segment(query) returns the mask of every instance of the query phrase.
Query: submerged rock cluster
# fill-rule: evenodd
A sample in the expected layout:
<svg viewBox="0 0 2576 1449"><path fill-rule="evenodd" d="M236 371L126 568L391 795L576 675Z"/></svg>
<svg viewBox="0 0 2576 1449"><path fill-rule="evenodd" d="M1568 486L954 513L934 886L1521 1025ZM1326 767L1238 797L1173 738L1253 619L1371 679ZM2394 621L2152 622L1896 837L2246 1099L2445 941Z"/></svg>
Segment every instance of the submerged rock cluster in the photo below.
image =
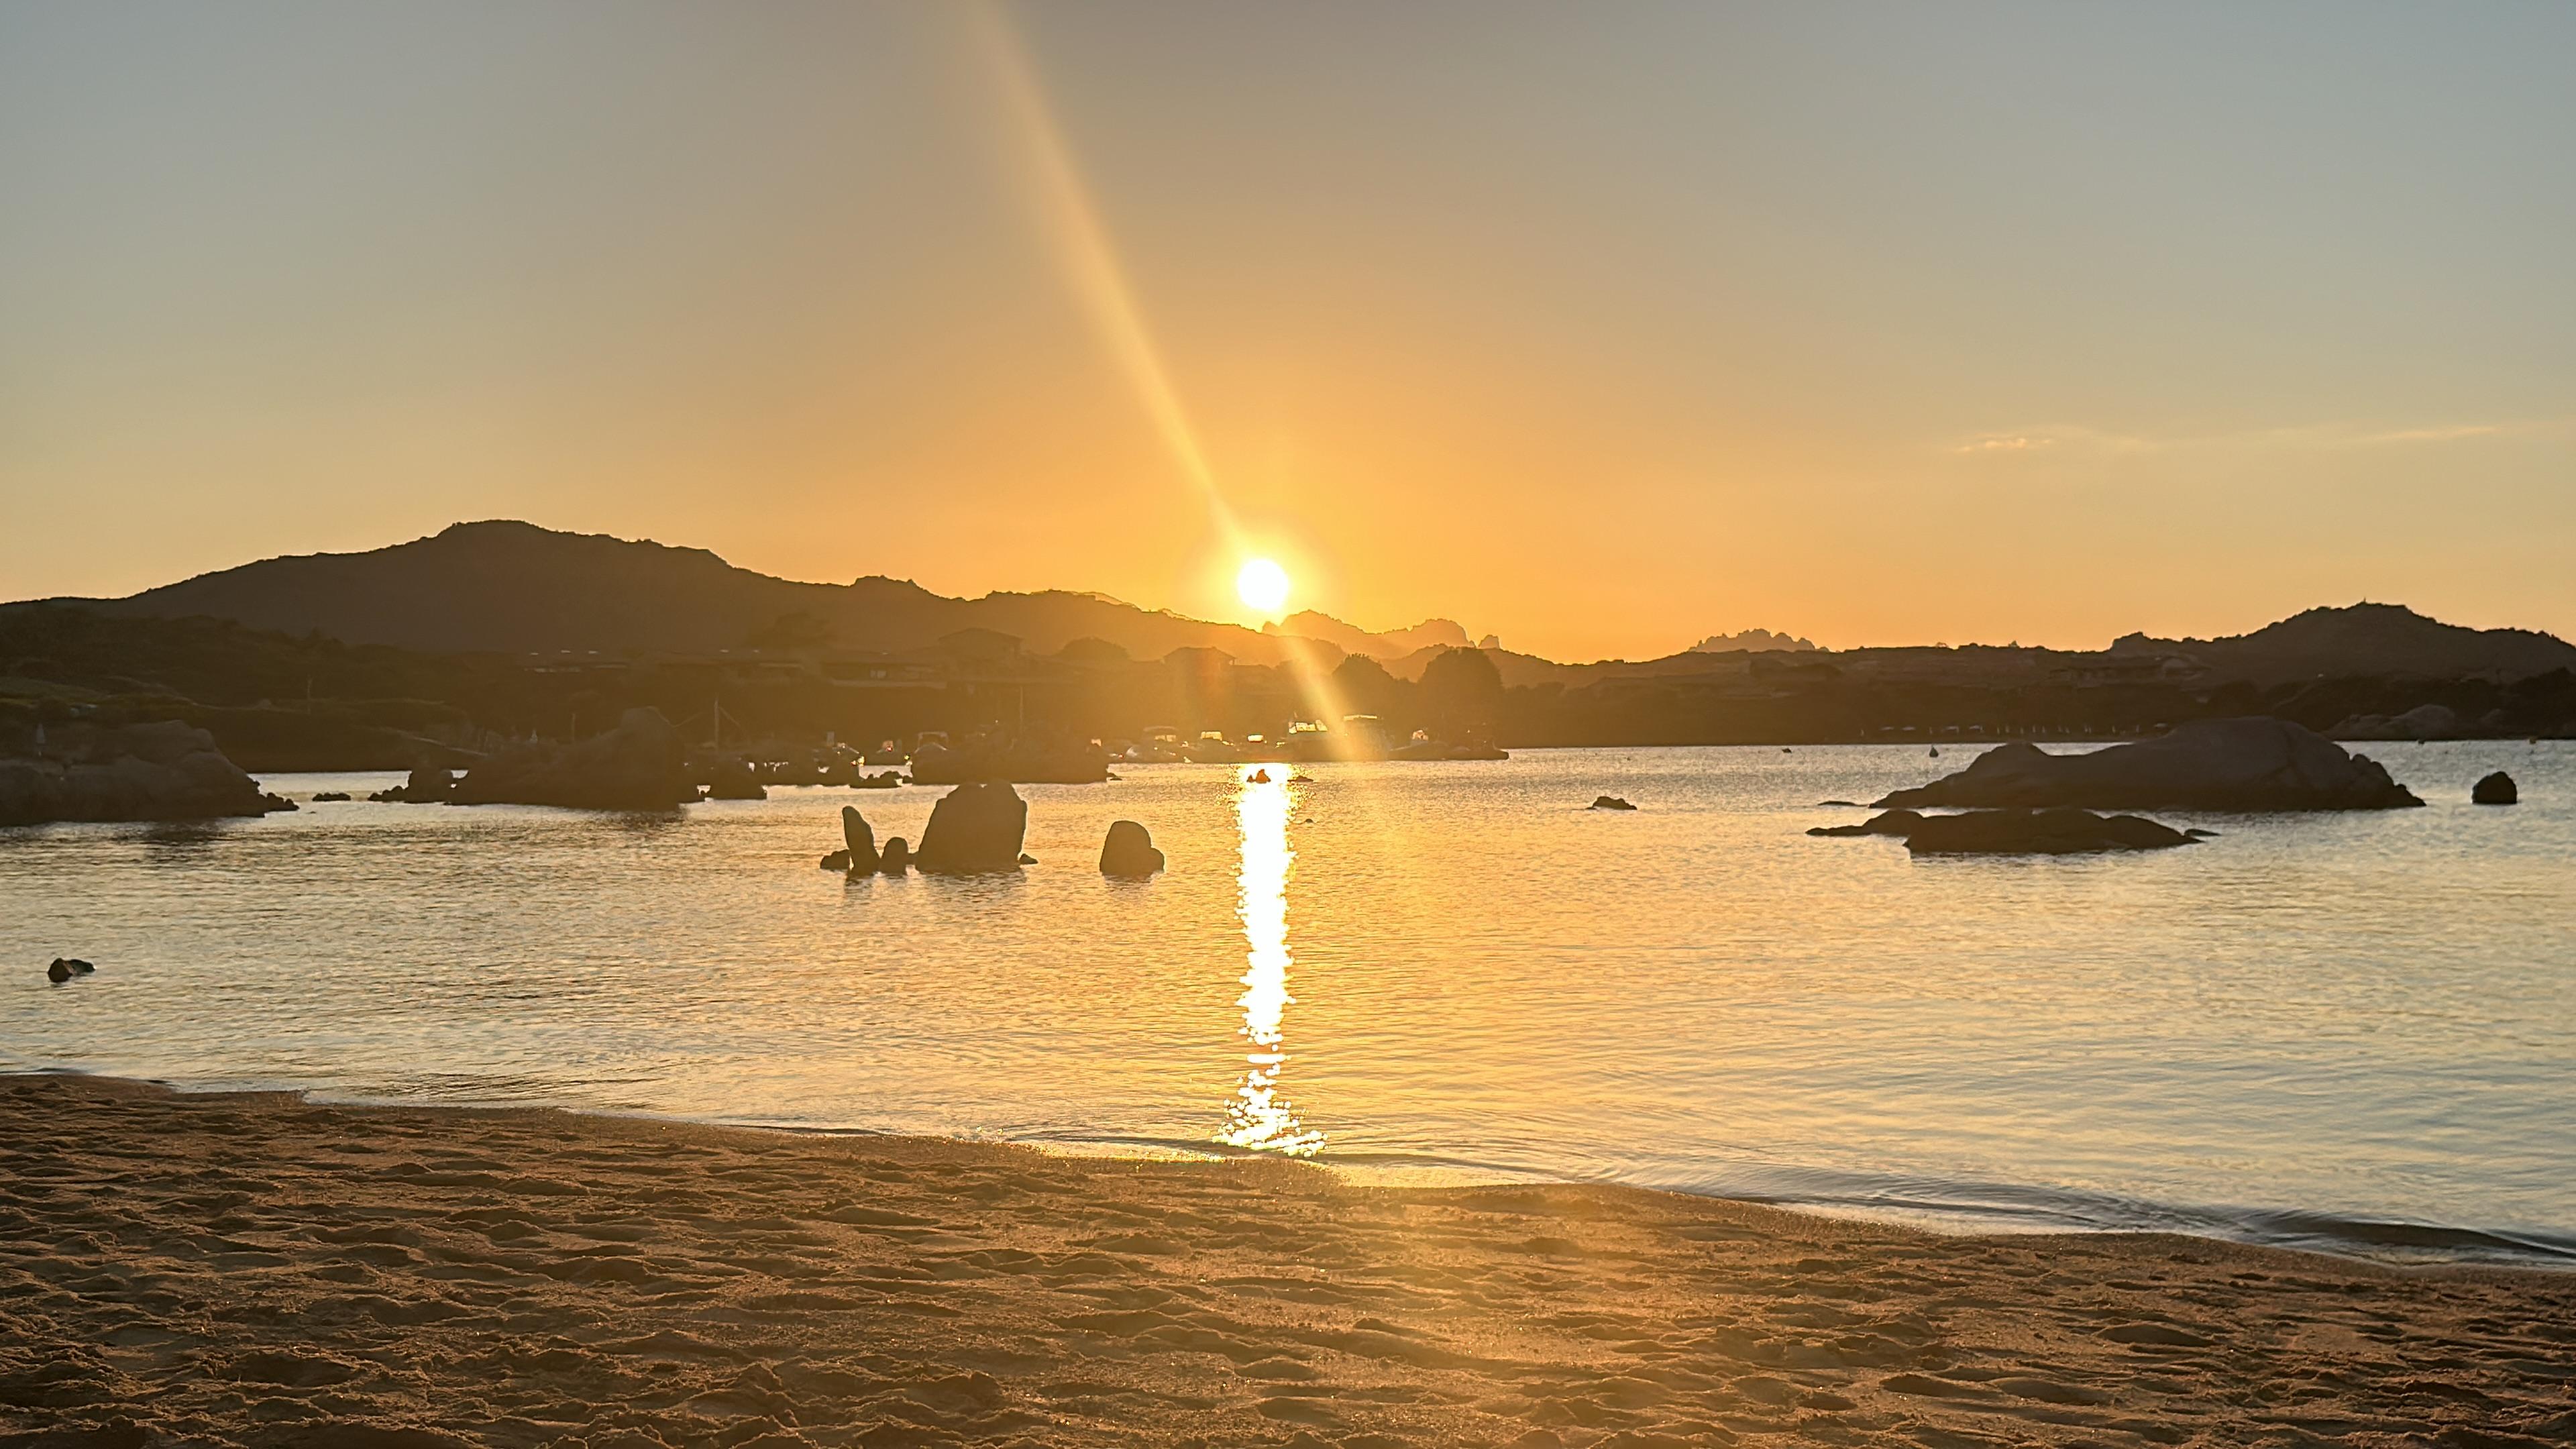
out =
<svg viewBox="0 0 2576 1449"><path fill-rule="evenodd" d="M1903 838L1910 852L1921 854L2061 854L2158 849L2191 844L2208 832L2183 832L2136 815L2103 815L2069 807L2041 809L2002 809L1929 816L1910 809L1891 809L1857 825L1810 828L1809 835L1847 837L1879 835Z"/></svg>

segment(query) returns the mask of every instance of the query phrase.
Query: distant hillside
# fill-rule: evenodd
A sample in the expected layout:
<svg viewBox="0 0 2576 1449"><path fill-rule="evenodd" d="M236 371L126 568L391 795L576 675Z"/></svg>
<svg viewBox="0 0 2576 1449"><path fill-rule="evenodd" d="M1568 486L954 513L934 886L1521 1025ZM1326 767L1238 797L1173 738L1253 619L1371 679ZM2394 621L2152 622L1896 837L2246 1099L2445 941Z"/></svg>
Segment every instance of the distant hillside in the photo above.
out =
<svg viewBox="0 0 2576 1449"><path fill-rule="evenodd" d="M1297 613L1275 624L1264 624L1263 633L1276 636L1306 638L1330 643L1346 653L1364 654L1383 660L1401 658L1424 649L1467 647L1471 642L1464 628L1453 621L1434 618L1405 629L1371 632L1311 609Z"/></svg>
<svg viewBox="0 0 2576 1449"><path fill-rule="evenodd" d="M1052 654L1077 639L1105 640L1137 658L1155 659L1181 647L1214 647L1246 662L1275 663L1293 646L1253 630L1134 607L1103 596L1072 592L994 593L975 600L943 597L908 581L869 576L846 585L793 582L734 567L710 551L547 530L519 521L459 523L430 538L359 553L280 557L212 573L93 606L110 615L177 618L203 615L294 635L316 632L352 644L384 644L429 651L701 654L748 647L824 646L858 650L913 650L970 627L1016 636L1031 653Z"/></svg>
<svg viewBox="0 0 2576 1449"><path fill-rule="evenodd" d="M1398 679L1415 680L1439 652L1468 644L1467 631L1445 618L1378 634L1309 610L1260 631L1136 607L1102 595L1062 591L946 598L911 582L872 576L842 585L792 582L732 566L709 551L546 530L520 521L457 524L432 537L371 551L276 558L211 573L115 601L74 601L107 617L228 620L258 630L439 653L703 655L735 650L916 651L969 629L1014 636L1030 654L1160 660L1178 648L1216 649L1246 664L1274 665L1295 658L1329 669L1347 652L1374 656ZM2024 685L2064 671L2097 685L2151 678L2265 685L2323 678L2518 680L2576 667L2576 645L2537 631L2450 626L2393 604L2313 609L2247 634L2208 640L2125 636L2101 653L1989 647L1816 650L1797 637L1749 629L1661 659L1570 664L1489 648L1506 685L1583 688L1615 681L1745 680L1748 688L1784 689L1792 671L1857 679Z"/></svg>
<svg viewBox="0 0 2576 1449"><path fill-rule="evenodd" d="M2208 639L2161 640L2133 633L2112 644L2113 654L2160 653L2185 656L2206 667L2213 677L2271 681L2303 677L2411 676L2429 678L2481 677L2511 680L2576 666L2576 646L2546 633L2508 628L2481 630L2443 623L2396 604L2359 603L2339 608L2317 607L2245 635Z"/></svg>

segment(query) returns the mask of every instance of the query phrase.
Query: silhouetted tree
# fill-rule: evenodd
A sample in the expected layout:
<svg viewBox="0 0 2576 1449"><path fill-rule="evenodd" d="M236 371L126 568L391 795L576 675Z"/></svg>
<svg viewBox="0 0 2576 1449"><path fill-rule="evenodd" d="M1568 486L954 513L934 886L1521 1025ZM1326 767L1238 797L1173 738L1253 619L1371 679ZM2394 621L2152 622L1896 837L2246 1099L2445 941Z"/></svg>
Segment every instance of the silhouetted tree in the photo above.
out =
<svg viewBox="0 0 2576 1449"><path fill-rule="evenodd" d="M1391 724L1409 715L1407 695L1411 687L1390 675L1374 657L1352 653L1331 672L1332 691L1346 713L1375 715Z"/></svg>
<svg viewBox="0 0 2576 1449"><path fill-rule="evenodd" d="M1477 648L1451 648L1431 659L1420 680L1421 695L1434 730L1441 738L1456 741L1489 734L1499 719L1505 693L1498 669L1488 654Z"/></svg>

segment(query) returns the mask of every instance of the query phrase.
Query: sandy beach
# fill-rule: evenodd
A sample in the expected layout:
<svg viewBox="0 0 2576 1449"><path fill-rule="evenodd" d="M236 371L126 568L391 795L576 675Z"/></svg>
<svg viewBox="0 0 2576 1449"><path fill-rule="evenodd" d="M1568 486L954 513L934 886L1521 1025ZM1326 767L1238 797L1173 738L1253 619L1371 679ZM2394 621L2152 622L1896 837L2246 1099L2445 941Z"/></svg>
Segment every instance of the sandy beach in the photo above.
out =
<svg viewBox="0 0 2576 1449"><path fill-rule="evenodd" d="M22 1075L0 1088L0 1445L761 1446L869 1444L1686 1445L1773 1436L1826 1443L2523 1445L2576 1439L2576 1276L2488 1270L2406 1270L2173 1237L1944 1237L1674 1195L1588 1185L1385 1190L1286 1162L1154 1163L1063 1159L1017 1148L886 1137L801 1135L551 1113L325 1108L282 1096L179 1096L132 1082Z"/></svg>

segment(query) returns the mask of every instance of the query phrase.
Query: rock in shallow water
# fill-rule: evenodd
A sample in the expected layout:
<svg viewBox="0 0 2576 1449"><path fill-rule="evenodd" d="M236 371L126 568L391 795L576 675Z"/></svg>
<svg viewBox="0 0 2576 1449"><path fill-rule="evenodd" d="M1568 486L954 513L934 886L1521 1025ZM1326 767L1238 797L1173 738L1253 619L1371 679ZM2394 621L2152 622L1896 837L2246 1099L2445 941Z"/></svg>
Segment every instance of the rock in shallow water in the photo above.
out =
<svg viewBox="0 0 2576 1449"><path fill-rule="evenodd" d="M2473 788L2471 798L2474 803L2482 805L2510 805L2518 803L2518 786L2507 772L2496 771L2478 780Z"/></svg>
<svg viewBox="0 0 2576 1449"><path fill-rule="evenodd" d="M1620 797L1602 795L1597 797L1588 808L1594 810L1623 811L1632 811L1638 807Z"/></svg>
<svg viewBox="0 0 2576 1449"><path fill-rule="evenodd" d="M65 727L52 745L30 757L0 759L0 826L75 821L191 820L257 815L294 806L268 793L220 752L209 732L175 721L105 728Z"/></svg>
<svg viewBox="0 0 2576 1449"><path fill-rule="evenodd" d="M1810 828L1807 832L1810 836L1851 837L1874 835L1907 836L1924 818L1920 813L1909 809L1897 809L1884 812L1858 824L1839 826Z"/></svg>
<svg viewBox="0 0 2576 1449"><path fill-rule="evenodd" d="M2134 815L2104 816L2070 807L2034 810L2007 809L1927 816L1908 809L1889 810L1858 825L1810 828L1809 835L1845 837L1876 835L1902 837L1911 852L1926 854L2057 854L2166 848L2194 843L2202 832L2186 833Z"/></svg>
<svg viewBox="0 0 2576 1449"><path fill-rule="evenodd" d="M46 972L50 981L59 984L77 977L93 973L95 969L91 962L76 958L58 958L53 958Z"/></svg>
<svg viewBox="0 0 2576 1449"><path fill-rule="evenodd" d="M844 869L867 872L876 870L880 857L874 841L872 829L855 807L844 805L840 811L846 849Z"/></svg>
<svg viewBox="0 0 2576 1449"><path fill-rule="evenodd" d="M685 767L685 748L676 729L654 708L627 709L616 728L569 745L532 741L513 745L472 768L447 798L455 804L509 803L610 810L666 810L699 797Z"/></svg>
<svg viewBox="0 0 2576 1449"><path fill-rule="evenodd" d="M1978 811L1955 815L1922 817L1905 837L1909 851L1919 854L2056 854L2159 849L2196 843L2192 836L2136 815L2105 816L2070 808L2051 809Z"/></svg>
<svg viewBox="0 0 2576 1449"><path fill-rule="evenodd" d="M1892 792L1878 806L2298 811L2397 808L2423 804L2374 761L2348 753L2331 741L2295 723L2268 717L2188 723L2161 737L2084 754L2051 755L2024 741L2003 745L1977 758L1967 769L1920 787Z"/></svg>
<svg viewBox="0 0 2576 1449"><path fill-rule="evenodd" d="M889 838L880 854L878 868L879 874L902 875L908 872L911 862L909 848L905 839L899 836Z"/></svg>
<svg viewBox="0 0 2576 1449"><path fill-rule="evenodd" d="M1113 821L1108 829L1100 857L1099 868L1104 875L1127 877L1149 876L1165 868L1165 855L1152 845L1149 831L1140 823L1128 820Z"/></svg>
<svg viewBox="0 0 2576 1449"><path fill-rule="evenodd" d="M1013 870L1018 866L1025 833L1027 806L1008 783L988 781L959 785L935 804L914 863L924 873L955 874Z"/></svg>

